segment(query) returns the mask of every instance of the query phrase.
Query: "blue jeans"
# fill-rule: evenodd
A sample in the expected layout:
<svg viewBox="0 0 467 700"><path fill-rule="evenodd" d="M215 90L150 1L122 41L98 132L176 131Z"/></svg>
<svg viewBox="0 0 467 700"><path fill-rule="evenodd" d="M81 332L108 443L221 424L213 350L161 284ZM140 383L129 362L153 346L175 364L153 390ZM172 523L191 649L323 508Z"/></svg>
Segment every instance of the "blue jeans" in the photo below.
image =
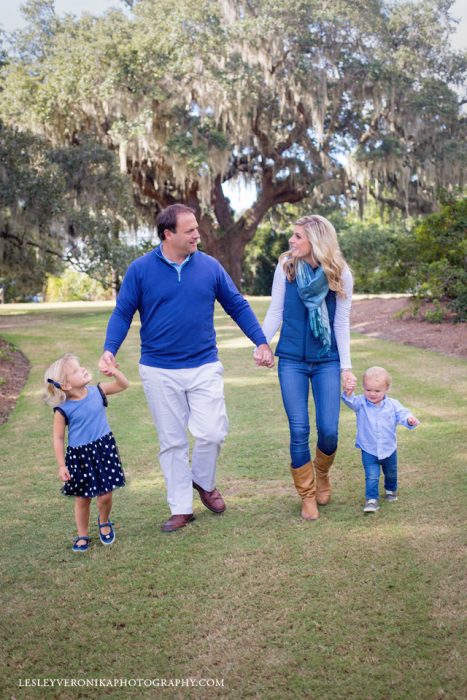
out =
<svg viewBox="0 0 467 700"><path fill-rule="evenodd" d="M290 439L290 451L292 467L298 468L311 460L309 442L310 428L308 402L310 382L314 399L317 435L317 446L324 454L329 455L334 453L337 447L338 437L338 426L340 407L340 366L338 361L307 363L309 362L279 358L278 373L284 407L289 421Z"/></svg>
<svg viewBox="0 0 467 700"><path fill-rule="evenodd" d="M381 465L384 476L384 489L391 491L397 491L397 448L389 457L382 459L378 459L378 457L362 450L362 461L365 472L365 495L366 499L378 499L379 495L379 489L380 467Z"/></svg>

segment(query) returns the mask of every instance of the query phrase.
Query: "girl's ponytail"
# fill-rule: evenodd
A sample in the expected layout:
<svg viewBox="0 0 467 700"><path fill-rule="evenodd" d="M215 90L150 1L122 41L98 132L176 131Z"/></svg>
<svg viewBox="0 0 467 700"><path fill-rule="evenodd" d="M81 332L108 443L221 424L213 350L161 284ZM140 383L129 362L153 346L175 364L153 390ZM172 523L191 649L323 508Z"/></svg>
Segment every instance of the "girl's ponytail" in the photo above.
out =
<svg viewBox="0 0 467 700"><path fill-rule="evenodd" d="M50 365L47 369L44 376L44 402L53 407L58 405L66 400L66 395L61 386L66 380L66 365L71 360L80 361L75 354L67 353L61 357Z"/></svg>

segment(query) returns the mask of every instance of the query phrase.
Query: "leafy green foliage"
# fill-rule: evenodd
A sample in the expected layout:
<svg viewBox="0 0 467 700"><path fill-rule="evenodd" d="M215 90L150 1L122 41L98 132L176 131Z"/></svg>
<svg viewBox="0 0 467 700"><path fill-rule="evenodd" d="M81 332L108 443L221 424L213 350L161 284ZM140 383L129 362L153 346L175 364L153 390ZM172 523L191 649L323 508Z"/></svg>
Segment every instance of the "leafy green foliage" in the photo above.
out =
<svg viewBox="0 0 467 700"><path fill-rule="evenodd" d="M34 130L61 145L71 145L89 138L118 153L121 166L132 178L142 219L176 200L184 200L200 213L205 250L223 259L236 282L240 283L243 252L266 214L281 204L308 200L315 209L340 197L348 201L358 199L362 208L368 195L408 216L433 211L437 189L461 181L465 142L457 95L452 87L461 84L466 58L449 50L448 36L453 27L447 0L408 2L338 0L327 4L314 0L172 0L128 2L128 12L113 10L98 18L92 16L56 18L51 0L30 0L27 6L28 29L14 38L7 64L2 71L4 91L0 99L0 112L9 124ZM243 178L256 182L258 197L248 211L236 219L221 185Z"/></svg>
<svg viewBox="0 0 467 700"><path fill-rule="evenodd" d="M67 217L66 221L68 244L66 257L76 268L89 274L106 287L110 286L122 276L128 265L138 254L138 248L127 244L122 234L135 222L132 196L128 180L118 172L114 155L109 150L91 140L83 139L79 145L50 150L50 159L58 165L65 178L65 200L67 207Z"/></svg>
<svg viewBox="0 0 467 700"><path fill-rule="evenodd" d="M411 245L411 236L402 223L389 223L368 219L358 220L355 216L346 218L340 217L336 222L336 217L331 216L339 236L342 251L353 271L355 291L361 293L407 292L407 273L410 259L409 249Z"/></svg>
<svg viewBox="0 0 467 700"><path fill-rule="evenodd" d="M400 215L381 220L375 209L370 207L362 220L352 211L322 209L318 211L328 217L335 226L342 251L353 272L355 292L360 293L411 292L420 300L447 302L455 312L458 320L466 320L467 312L467 199L460 195L443 193L440 211L416 220L409 228ZM286 249L293 223L309 209L303 204L283 206L267 218L260 228L256 239L247 248L244 277L245 289L252 294L270 295L274 270L280 253ZM440 318L440 306L436 304L428 319L435 321Z"/></svg>
<svg viewBox="0 0 467 700"><path fill-rule="evenodd" d="M288 242L289 234L273 229L267 221L261 224L254 239L246 248L244 264L244 275L242 281L242 287L247 294L256 295L270 295L273 277L280 254L288 249Z"/></svg>
<svg viewBox="0 0 467 700"><path fill-rule="evenodd" d="M405 229L402 219L395 217L394 221L381 221L374 206L369 208L362 220L354 212L327 208L314 210L330 219L335 227L338 234L341 249L353 272L355 291L360 293L407 292L410 255L409 250L412 240L410 232ZM298 205L285 205L266 217L257 234L254 241L247 246L244 269L244 284L247 293L265 295L270 294L273 277L278 257L287 247L293 224L301 216L309 212L309 203Z"/></svg>
<svg viewBox="0 0 467 700"><path fill-rule="evenodd" d="M116 283L138 251L122 240L122 231L127 230L133 221L133 200L128 181L119 173L113 154L103 146L86 139L72 145L52 148L46 140L25 132L12 129L0 123L0 145L1 167L0 190L0 282L4 288L6 300L13 301L40 291L48 274L59 273L65 260L96 278L108 287Z"/></svg>
<svg viewBox="0 0 467 700"><path fill-rule="evenodd" d="M14 300L39 291L47 273L57 272L60 268L60 246L50 228L50 222L60 220L64 212L64 178L58 167L49 158L43 141L27 133L16 132L7 128L0 123L0 150L1 166L0 189L0 282L4 287L6 300Z"/></svg>
<svg viewBox="0 0 467 700"><path fill-rule="evenodd" d="M101 284L84 273L81 273L68 267L61 276L49 276L45 288L44 300L48 302L85 301L107 300L111 298L112 294L110 290L105 290Z"/></svg>
<svg viewBox="0 0 467 700"><path fill-rule="evenodd" d="M426 217L413 230L415 254L412 263L410 278L412 288L418 297L431 300L447 300L455 311L459 320L467 321L467 197L457 197L445 194L440 211Z"/></svg>
<svg viewBox="0 0 467 700"><path fill-rule="evenodd" d="M334 222L340 235L341 247L354 272L356 292L411 292L420 300L447 302L456 313L458 320L467 320L467 243L465 233L467 229L467 201L466 197L444 194L440 211L415 221L408 231L401 222L391 225L365 221L354 221L342 218ZM441 307L436 304L429 320L439 319Z"/></svg>

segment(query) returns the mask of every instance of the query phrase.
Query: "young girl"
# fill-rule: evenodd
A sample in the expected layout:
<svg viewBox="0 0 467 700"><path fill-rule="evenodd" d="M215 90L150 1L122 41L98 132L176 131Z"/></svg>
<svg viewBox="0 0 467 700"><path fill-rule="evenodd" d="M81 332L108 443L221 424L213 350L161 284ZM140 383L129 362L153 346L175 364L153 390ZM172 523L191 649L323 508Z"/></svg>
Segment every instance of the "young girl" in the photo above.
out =
<svg viewBox="0 0 467 700"><path fill-rule="evenodd" d="M115 539L115 534L109 518L112 504L112 491L125 485L125 478L114 437L110 430L105 411L108 395L118 393L128 388L129 382L122 372L113 366L107 373L112 375L116 381L93 385L89 384L92 378L90 373L80 365L78 357L72 354L66 354L50 365L45 374L46 402L54 408L53 443L58 466L58 478L64 482L62 494L75 497L75 517L78 534L73 543L73 551L80 552L88 550L90 539L88 533L91 499L97 496L99 536L104 545L111 545ZM65 455L64 441L66 425L68 429L68 444Z"/></svg>

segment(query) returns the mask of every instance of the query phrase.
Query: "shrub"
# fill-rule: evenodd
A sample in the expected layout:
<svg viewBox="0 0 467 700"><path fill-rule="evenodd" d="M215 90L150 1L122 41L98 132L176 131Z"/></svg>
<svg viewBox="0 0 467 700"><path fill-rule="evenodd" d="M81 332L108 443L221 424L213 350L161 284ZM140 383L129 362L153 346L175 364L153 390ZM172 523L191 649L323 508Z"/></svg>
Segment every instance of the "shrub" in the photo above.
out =
<svg viewBox="0 0 467 700"><path fill-rule="evenodd" d="M78 301L88 301L107 300L112 298L112 291L108 289L104 290L103 286L95 280L90 278L87 274L76 271L68 268L61 277L48 277L45 293L45 300L51 302Z"/></svg>
<svg viewBox="0 0 467 700"><path fill-rule="evenodd" d="M415 226L413 234L415 248L412 269L410 275L410 286L414 294L421 299L447 301L451 309L455 311L458 321L465 321L467 317L467 271L466 267L467 251L467 242L465 234L467 227L467 198L456 199L453 195L445 196L440 211L426 217Z"/></svg>

